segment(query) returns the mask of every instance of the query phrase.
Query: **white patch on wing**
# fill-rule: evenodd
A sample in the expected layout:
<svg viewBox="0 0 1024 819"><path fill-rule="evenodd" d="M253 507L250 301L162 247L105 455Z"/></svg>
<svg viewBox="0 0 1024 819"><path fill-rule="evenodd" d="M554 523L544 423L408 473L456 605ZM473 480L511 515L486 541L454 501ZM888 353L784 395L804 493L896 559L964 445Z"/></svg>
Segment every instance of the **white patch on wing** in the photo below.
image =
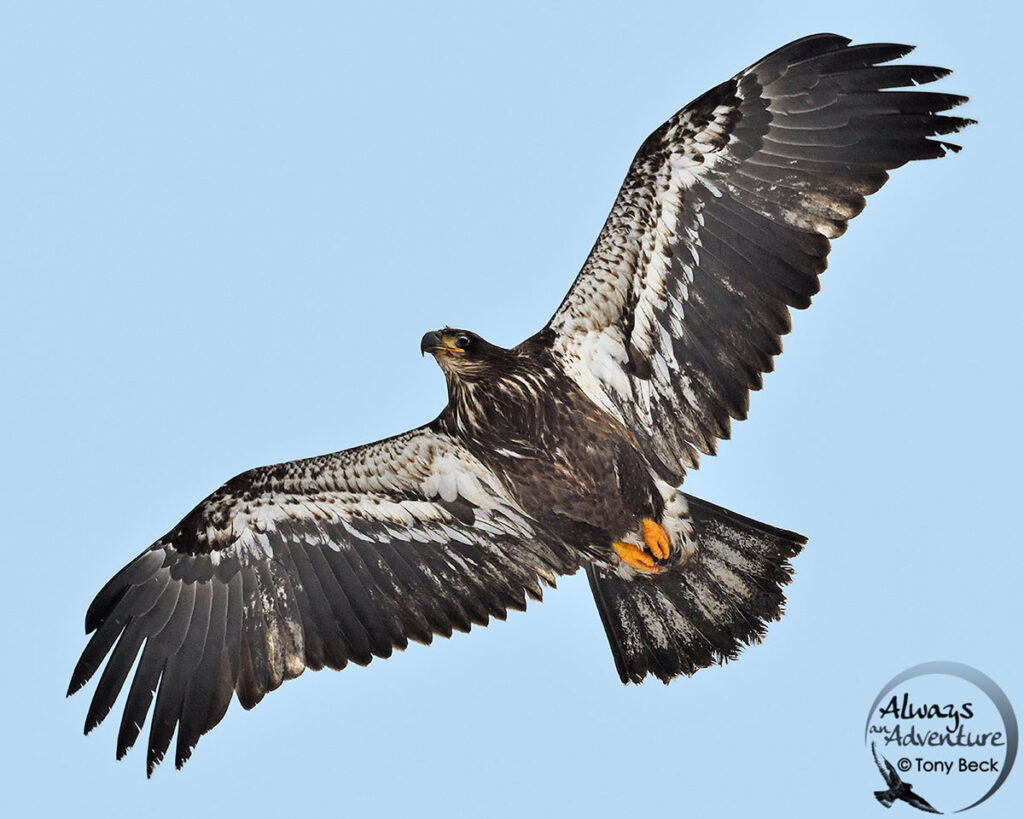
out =
<svg viewBox="0 0 1024 819"><path fill-rule="evenodd" d="M557 333L553 349L566 374L578 383L585 393L607 412L628 425L634 420L650 430L658 423L653 406L659 396L640 386L645 380L630 376L628 349L648 362L657 394L672 395L681 376L672 341L684 335L686 304L699 263L700 235L703 220L699 198L687 197L686 191L699 186L717 197L723 193L708 177L723 159L723 144L733 137L727 129L736 109L729 103L715 108L711 120L695 132L692 115L686 112L663 136L663 144L675 144L676 150L666 155L659 166L645 167L645 187L623 188L606 225L576 284L550 324ZM637 419L626 419L621 408L633 402ZM691 406L697 405L691 384L687 383ZM625 315L630 302L633 306L632 317Z"/></svg>
<svg viewBox="0 0 1024 819"><path fill-rule="evenodd" d="M624 368L628 360L626 349L621 339L611 332L588 334L590 343L584 343L581 350L585 351L584 358L589 358L591 374L604 386L609 387L624 398L630 394L629 384Z"/></svg>
<svg viewBox="0 0 1024 819"><path fill-rule="evenodd" d="M494 505L491 500L484 492L478 479L472 474L463 472L457 475L457 487L459 495L472 504L481 508L490 508Z"/></svg>
<svg viewBox="0 0 1024 819"><path fill-rule="evenodd" d="M438 476L437 489L441 499L449 503L453 502L459 497L457 477L454 473L443 474Z"/></svg>
<svg viewBox="0 0 1024 819"><path fill-rule="evenodd" d="M503 489L495 476L479 461L446 436L423 429L365 447L270 468L262 476L257 469L251 488L238 494L228 489L211 501L210 522L199 535L215 547L211 553L217 563L229 552L249 561L274 560L274 545L305 541L337 551L347 548L346 542L370 543L407 540L433 544L461 543L484 545L488 536L507 536L523 542L537 537L533 523ZM443 505L461 500L468 504L475 520L468 527ZM406 497L417 493L422 499Z"/></svg>
<svg viewBox="0 0 1024 819"><path fill-rule="evenodd" d="M273 552L269 538L265 533L260 533L250 530L245 530L234 543L234 548L242 553L251 557L255 560L273 559Z"/></svg>

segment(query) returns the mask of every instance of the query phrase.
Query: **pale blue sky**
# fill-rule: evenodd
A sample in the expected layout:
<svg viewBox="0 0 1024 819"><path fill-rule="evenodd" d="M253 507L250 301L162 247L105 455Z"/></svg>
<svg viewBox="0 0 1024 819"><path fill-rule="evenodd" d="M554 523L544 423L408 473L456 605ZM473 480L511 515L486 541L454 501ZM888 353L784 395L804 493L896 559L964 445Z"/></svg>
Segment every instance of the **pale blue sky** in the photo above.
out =
<svg viewBox="0 0 1024 819"><path fill-rule="evenodd" d="M944 658L984 670L1024 710L1021 652L1021 329L1020 10L959 3L772 3L525 4L485 12L477 4L359 5L155 4L25 4L0 16L2 367L4 561L0 810L73 816L338 815L362 816L883 815L869 793L882 782L861 742L865 715L881 685L909 665ZM304 674L247 714L236 703L180 774L166 762L147 783L141 749L114 762L115 718L84 739L80 731L93 687L67 701L63 691L83 644L83 612L100 584L225 479L248 467L356 445L430 420L445 401L442 375L417 349L422 332L449 323L513 345L549 317L591 246L633 153L647 134L681 105L785 41L817 31L919 44L914 60L956 69L943 88L973 97L965 112L982 123L961 136L962 155L901 170L838 242L813 309L798 315L777 368L729 443L686 483L691 493L811 538L796 565L787 616L738 661L671 684L620 685L584 577L567 578L526 614L359 669ZM1018 771L973 817L1011 816L1024 804Z"/></svg>

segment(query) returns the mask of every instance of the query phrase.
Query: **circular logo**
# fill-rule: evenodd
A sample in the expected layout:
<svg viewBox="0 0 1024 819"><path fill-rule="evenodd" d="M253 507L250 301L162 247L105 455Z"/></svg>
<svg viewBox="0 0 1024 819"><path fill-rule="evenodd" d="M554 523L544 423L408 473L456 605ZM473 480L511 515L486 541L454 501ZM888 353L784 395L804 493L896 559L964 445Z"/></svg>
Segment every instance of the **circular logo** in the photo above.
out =
<svg viewBox="0 0 1024 819"><path fill-rule="evenodd" d="M941 661L913 666L892 679L879 693L869 711L865 728L865 745L880 776L873 796L886 808L901 801L928 813L949 813L965 811L985 801L999 789L1008 776L1016 756L1019 735L1015 715L1007 697L991 678L974 668L960 663Z"/></svg>

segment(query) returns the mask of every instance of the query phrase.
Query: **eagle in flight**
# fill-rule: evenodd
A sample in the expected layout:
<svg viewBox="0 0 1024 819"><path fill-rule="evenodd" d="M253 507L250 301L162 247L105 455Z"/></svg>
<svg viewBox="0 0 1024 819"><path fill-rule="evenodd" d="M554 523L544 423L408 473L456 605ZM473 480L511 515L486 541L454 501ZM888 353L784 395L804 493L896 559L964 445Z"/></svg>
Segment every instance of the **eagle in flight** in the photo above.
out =
<svg viewBox="0 0 1024 819"><path fill-rule="evenodd" d="M966 100L961 95L897 89L936 81L947 69L898 63L912 48L894 44L850 45L848 38L822 33L787 44L691 102L651 134L638 150L609 216L579 274L547 325L512 349L495 346L471 331L447 328L425 333L420 349L434 357L446 378L449 402L433 421L395 437L327 455L254 469L230 479L112 578L88 607L84 627L92 635L73 673L68 694L78 691L105 664L84 722L87 734L109 714L136 661L117 737L118 759L134 744L152 706L146 769L152 774L177 731L175 762L180 768L200 738L221 720L235 695L246 710L303 669L366 664L414 641L425 643L524 608L560 575L586 571L621 680L670 679L730 658L763 636L767 621L778 619L802 536L755 521L679 491L685 471L729 436L731 419L742 419L791 326L789 309L809 306L831 245L896 166L959 149L934 137L959 131L972 121L943 114Z"/></svg>

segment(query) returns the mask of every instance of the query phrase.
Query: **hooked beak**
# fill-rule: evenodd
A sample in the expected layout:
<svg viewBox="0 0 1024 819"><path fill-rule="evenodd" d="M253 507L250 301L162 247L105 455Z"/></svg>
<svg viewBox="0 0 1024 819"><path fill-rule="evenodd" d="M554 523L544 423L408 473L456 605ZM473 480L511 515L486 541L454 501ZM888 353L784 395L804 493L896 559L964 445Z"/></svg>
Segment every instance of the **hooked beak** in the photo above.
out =
<svg viewBox="0 0 1024 819"><path fill-rule="evenodd" d="M436 332L432 331L427 333L422 337L421 344L421 356L428 352L434 354L440 351L443 347L442 341L440 335Z"/></svg>
<svg viewBox="0 0 1024 819"><path fill-rule="evenodd" d="M450 335L446 337L435 331L432 331L425 334L421 341L421 355L428 352L434 355L440 354L447 355L451 355L457 353L462 353L463 349L452 343Z"/></svg>

